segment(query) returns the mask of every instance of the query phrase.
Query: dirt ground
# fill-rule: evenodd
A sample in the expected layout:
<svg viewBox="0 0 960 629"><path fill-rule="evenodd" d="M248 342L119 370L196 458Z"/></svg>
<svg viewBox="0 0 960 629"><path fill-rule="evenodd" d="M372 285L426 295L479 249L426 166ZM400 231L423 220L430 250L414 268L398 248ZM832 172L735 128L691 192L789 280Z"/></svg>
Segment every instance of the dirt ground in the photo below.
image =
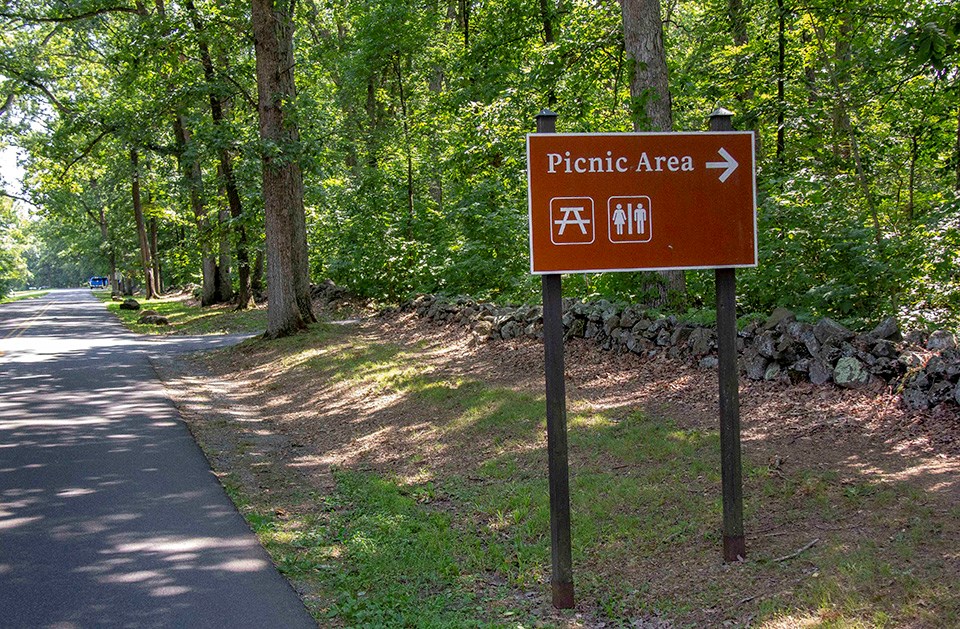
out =
<svg viewBox="0 0 960 629"><path fill-rule="evenodd" d="M374 381L361 387L350 381L316 377L315 371L297 368L330 352L349 352L353 346L392 345L409 354L413 370L452 380L474 380L539 395L543 388L543 345L526 339L480 343L465 328L430 324L409 315L371 316L346 322L352 341L291 352L287 344L258 344L181 363L159 363L157 368L189 424L218 470L240 470L245 482L264 491L277 491L277 472L322 492L333 487L332 469L366 469L415 484L450 474L468 475L493 452L506 447L495 440L461 443L413 401ZM946 514L960 503L960 414L957 407L947 405L925 412L908 411L891 390L852 391L802 384L794 386L741 380L740 393L744 456L782 474L812 467L837 471L841 482L904 482L922 490L932 510ZM587 410L618 416L638 409L653 417L668 417L682 428L716 429L718 396L716 373L666 359L647 359L604 352L589 341L575 340L566 346L567 395L570 412ZM821 522L799 522L789 531L760 514L749 523L747 552L776 558L802 547L814 533L844 535ZM791 585L781 582L757 585L759 594L747 593L732 605L740 610L701 610L684 615L684 621L706 626L720 625L719 612L730 624L749 625L758 601ZM581 607L575 616L558 616L543 602L536 603L543 618L572 626L605 626L592 608ZM702 578L722 578L728 567L719 562L705 569ZM649 617L634 626L660 627L660 619ZM960 583L960 559L954 555L951 571ZM664 593L684 587L665 578ZM862 535L865 524L855 522L849 535ZM577 452L571 452L571 468L578 467Z"/></svg>

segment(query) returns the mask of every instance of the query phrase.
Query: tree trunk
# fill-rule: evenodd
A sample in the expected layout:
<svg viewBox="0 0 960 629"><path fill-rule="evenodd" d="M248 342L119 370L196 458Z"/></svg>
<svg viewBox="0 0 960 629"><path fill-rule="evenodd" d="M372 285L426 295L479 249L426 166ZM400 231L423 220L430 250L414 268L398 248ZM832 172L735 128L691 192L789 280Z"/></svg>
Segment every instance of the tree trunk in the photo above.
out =
<svg viewBox="0 0 960 629"><path fill-rule="evenodd" d="M158 248L158 228L155 216L149 219L149 235L151 258L155 284L155 289L159 296L163 291L163 286Z"/></svg>
<svg viewBox="0 0 960 629"><path fill-rule="evenodd" d="M266 337L274 338L294 333L315 320L311 306L302 174L294 149L299 143L299 133L296 121L287 114L295 99L292 5L283 6L273 0L252 0L252 18L255 46L260 139L267 145L277 149L262 153L263 192L264 196L267 264L268 316Z"/></svg>
<svg viewBox="0 0 960 629"><path fill-rule="evenodd" d="M664 44L660 4L659 0L621 0L624 34L624 46L627 53L634 61L631 82L632 115L636 131L673 131L672 109ZM686 294L684 271L660 271L662 281L658 282L657 306L666 304L670 292L681 295Z"/></svg>
<svg viewBox="0 0 960 629"><path fill-rule="evenodd" d="M251 290L256 300L262 300L264 292L263 280L264 272L264 257L263 250L258 248L255 254L253 267L251 277Z"/></svg>
<svg viewBox="0 0 960 629"><path fill-rule="evenodd" d="M209 306L216 302L216 277L217 267L210 243L210 230L202 194L202 171L199 160L193 155L188 154L187 150L191 137L182 116L178 114L175 119L174 128L180 167L189 192L190 200L198 235L201 258L202 281L201 306Z"/></svg>
<svg viewBox="0 0 960 629"><path fill-rule="evenodd" d="M232 301L234 297L231 270L232 263L231 250L232 252L230 233L230 215L228 210L222 209L218 213L219 234L218 255L216 270L216 286L217 302L222 303L227 303Z"/></svg>
<svg viewBox="0 0 960 629"><path fill-rule="evenodd" d="M914 218L915 208L916 167L919 155L919 139L916 131L911 137L911 146L908 177L908 198L906 212L908 221L912 223Z"/></svg>
<svg viewBox="0 0 960 629"><path fill-rule="evenodd" d="M554 0L539 0L539 4L541 16L543 31L544 42L548 45L555 43L554 26L554 20L556 7L554 5ZM555 78L551 72L550 80L550 84L547 95L548 107L553 108L556 102Z"/></svg>
<svg viewBox="0 0 960 629"><path fill-rule="evenodd" d="M958 107L957 118L957 126L956 149L956 175L955 190L960 193L960 107Z"/></svg>
<svg viewBox="0 0 960 629"><path fill-rule="evenodd" d="M786 101L785 93L786 67L785 63L786 45L786 10L784 0L777 0L778 20L778 47L777 70L777 123L776 146L776 163L779 169L783 168L785 157L785 123Z"/></svg>
<svg viewBox="0 0 960 629"><path fill-rule="evenodd" d="M115 296L120 294L120 288L118 284L116 265L116 255L113 247L109 240L109 229L105 213L105 209L102 204L99 204L99 224L102 240L108 251L108 260L110 271L111 295Z"/></svg>
<svg viewBox="0 0 960 629"><path fill-rule="evenodd" d="M243 213L241 200L233 168L232 157L227 143L221 139L218 149L219 165L219 172L223 180L234 228L238 231L236 256L238 269L238 289L237 293L238 309L245 309L254 305L250 282L248 239L245 227L240 220ZM224 102L218 97L216 89L216 72L204 34L205 28L192 0L187 0L186 4L198 41L198 47L205 80L207 84L212 121L216 129L222 130L224 118ZM221 290L230 285L230 296L226 301L232 299L232 280L225 282L221 274ZM225 272L221 267L220 274Z"/></svg>
<svg viewBox="0 0 960 629"><path fill-rule="evenodd" d="M635 62L633 76L631 80L632 114L635 131L672 131L672 110L668 79L668 72L663 41L663 33L659 0L621 0L625 49Z"/></svg>
<svg viewBox="0 0 960 629"><path fill-rule="evenodd" d="M470 32L471 20L472 0L459 0L460 11L459 12L461 20L463 36L463 44L464 50L470 51Z"/></svg>
<svg viewBox="0 0 960 629"><path fill-rule="evenodd" d="M835 44L834 57L834 70L832 74L834 93L834 99L832 117L834 140L834 153L838 158L847 159L851 156L851 147L849 141L852 137L852 128L844 90L849 82L852 57L851 35L853 30L849 14L844 14L841 19L841 23Z"/></svg>
<svg viewBox="0 0 960 629"><path fill-rule="evenodd" d="M406 163L407 203L407 221L406 236L409 240L413 240L413 231L415 220L415 204L412 149L411 145L407 103L404 90L400 54L395 54L393 61L397 81L398 93L400 101Z"/></svg>
<svg viewBox="0 0 960 629"><path fill-rule="evenodd" d="M130 159L132 170L132 183L131 188L133 205L141 255L141 262L145 280L145 298L149 300L158 297L153 272L153 267L141 200L139 177L139 158L137 149L130 149Z"/></svg>

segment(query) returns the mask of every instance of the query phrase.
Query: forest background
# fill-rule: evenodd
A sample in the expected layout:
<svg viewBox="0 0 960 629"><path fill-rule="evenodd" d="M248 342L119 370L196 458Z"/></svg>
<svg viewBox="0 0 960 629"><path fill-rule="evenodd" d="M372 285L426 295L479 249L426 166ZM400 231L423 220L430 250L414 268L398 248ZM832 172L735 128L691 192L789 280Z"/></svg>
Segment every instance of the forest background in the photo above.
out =
<svg viewBox="0 0 960 629"><path fill-rule="evenodd" d="M149 4L116 0L0 0L0 130L5 143L23 150L26 193L0 198L0 293L30 285L77 285L89 276L117 272L149 288L200 283L204 302L237 301L244 307L265 290L265 219L270 216L261 169L264 160L301 167L309 278L333 280L359 295L388 303L417 292L461 294L504 302L538 302L539 280L529 274L524 134L533 130L535 114L546 106L557 112L562 133L666 129L647 114L655 92L636 89L637 74L648 69L624 38L624 16L641 4L658 12L669 77L667 102L672 130L705 130L707 115L718 105L735 111L734 127L757 132L760 265L738 273L741 311L763 313L782 305L810 317L827 315L859 327L893 314L906 326L957 326L960 318L960 10L956 1L730 0L645 2L604 0L302 0L296 3L224 0L154 0ZM638 273L573 275L565 284L566 295L646 303L694 316L710 310L713 273L692 270L664 292L661 277ZM288 35L292 58L277 72L295 77L295 89L264 91L255 53L256 11L262 4L290 22L274 27L280 40ZM265 137L259 105L270 99L286 114L283 136Z"/></svg>

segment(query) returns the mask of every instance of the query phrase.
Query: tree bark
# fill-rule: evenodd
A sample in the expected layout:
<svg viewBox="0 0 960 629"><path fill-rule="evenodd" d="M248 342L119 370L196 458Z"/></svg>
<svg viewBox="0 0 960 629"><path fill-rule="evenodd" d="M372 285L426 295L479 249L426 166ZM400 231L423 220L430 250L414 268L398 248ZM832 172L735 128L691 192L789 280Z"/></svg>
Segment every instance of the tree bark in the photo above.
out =
<svg viewBox="0 0 960 629"><path fill-rule="evenodd" d="M621 0L624 35L624 46L627 53L634 61L631 82L632 115L635 131L672 131L673 126L671 97L664 44L660 0ZM668 293L686 294L684 271L660 271L662 281L658 283L658 305L664 305L668 299Z"/></svg>
<svg viewBox="0 0 960 629"><path fill-rule="evenodd" d="M130 160L132 171L132 181L131 188L133 205L141 255L141 262L145 280L145 299L156 299L157 295L150 250L142 206L140 191L139 174L139 157L137 149L130 149Z"/></svg>
<svg viewBox="0 0 960 629"><path fill-rule="evenodd" d="M268 313L266 337L275 338L294 333L315 320L311 306L302 174L298 160L299 130L289 111L295 100L292 5L282 5L279 0L252 0L252 17L255 45L260 137L265 146L262 156L262 167L266 238Z"/></svg>
<svg viewBox="0 0 960 629"><path fill-rule="evenodd" d="M673 126L671 96L669 89L668 72L664 47L660 4L659 0L621 0L625 49L634 61L633 76L631 80L632 114L635 131L671 131Z"/></svg>

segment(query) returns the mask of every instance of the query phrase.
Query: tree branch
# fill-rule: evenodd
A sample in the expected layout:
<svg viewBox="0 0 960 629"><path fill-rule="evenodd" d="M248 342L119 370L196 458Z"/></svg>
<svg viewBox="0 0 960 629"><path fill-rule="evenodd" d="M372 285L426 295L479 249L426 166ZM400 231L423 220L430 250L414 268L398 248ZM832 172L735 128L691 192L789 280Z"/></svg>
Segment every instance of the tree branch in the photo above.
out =
<svg viewBox="0 0 960 629"><path fill-rule="evenodd" d="M107 135L112 132L112 129L108 128L102 131L82 152L82 153L68 164L64 169L62 175L64 178L72 166L76 164L83 159L88 156L95 146Z"/></svg>
<svg viewBox="0 0 960 629"><path fill-rule="evenodd" d="M0 196L9 198L14 200L23 202L28 204L34 207L34 202L30 199L9 193L0 187Z"/></svg>
<svg viewBox="0 0 960 629"><path fill-rule="evenodd" d="M7 112L12 105L14 101L15 95L11 93L7 95L7 96L2 106L0 106L0 116L2 116L7 113Z"/></svg>
<svg viewBox="0 0 960 629"><path fill-rule="evenodd" d="M41 91L55 108L63 114L69 115L73 113L71 109L65 105L45 86L41 83L32 79L21 78L24 82L24 83Z"/></svg>
<svg viewBox="0 0 960 629"><path fill-rule="evenodd" d="M145 9L123 6L114 6L96 9L75 15L54 17L50 16L39 16L14 13L0 12L0 18L18 20L29 23L64 23L83 20L109 13L118 13L143 14Z"/></svg>
<svg viewBox="0 0 960 629"><path fill-rule="evenodd" d="M237 82L234 78L225 73L217 73L223 78L236 87L239 93L243 98L251 106L253 110L257 110L258 104L242 85Z"/></svg>

